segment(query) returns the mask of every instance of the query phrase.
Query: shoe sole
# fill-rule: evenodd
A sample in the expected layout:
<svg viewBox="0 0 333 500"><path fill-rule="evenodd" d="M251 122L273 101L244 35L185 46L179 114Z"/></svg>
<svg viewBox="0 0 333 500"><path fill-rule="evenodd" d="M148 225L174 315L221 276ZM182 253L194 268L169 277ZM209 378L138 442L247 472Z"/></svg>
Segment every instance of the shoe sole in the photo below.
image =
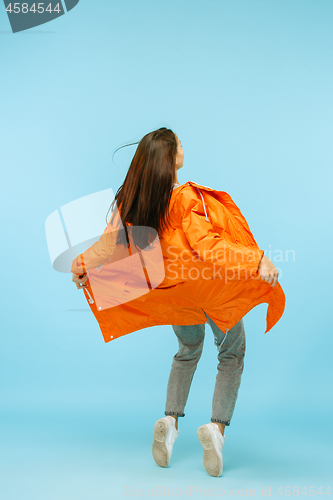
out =
<svg viewBox="0 0 333 500"><path fill-rule="evenodd" d="M203 459L203 463L207 473L212 476L217 477L221 476L222 472L223 464L220 457L215 448L211 434L209 430L206 426L200 426L197 432L198 437L203 448L204 452Z"/></svg>
<svg viewBox="0 0 333 500"><path fill-rule="evenodd" d="M159 420L155 423L154 430L154 435L153 440L152 451L153 457L157 465L161 467L168 467L169 461L168 452L165 443L168 431L168 424L163 420Z"/></svg>

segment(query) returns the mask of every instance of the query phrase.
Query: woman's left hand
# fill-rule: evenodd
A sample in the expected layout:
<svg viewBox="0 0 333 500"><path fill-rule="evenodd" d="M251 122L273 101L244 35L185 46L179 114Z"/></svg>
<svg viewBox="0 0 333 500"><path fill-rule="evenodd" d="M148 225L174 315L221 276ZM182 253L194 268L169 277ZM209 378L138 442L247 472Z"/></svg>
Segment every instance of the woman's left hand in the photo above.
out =
<svg viewBox="0 0 333 500"><path fill-rule="evenodd" d="M77 288L79 289L83 287L87 287L89 285L84 285L88 279L87 273L84 273L83 277L81 278L80 279L79 275L73 273L72 281L76 284ZM81 274L80 276L82 276Z"/></svg>

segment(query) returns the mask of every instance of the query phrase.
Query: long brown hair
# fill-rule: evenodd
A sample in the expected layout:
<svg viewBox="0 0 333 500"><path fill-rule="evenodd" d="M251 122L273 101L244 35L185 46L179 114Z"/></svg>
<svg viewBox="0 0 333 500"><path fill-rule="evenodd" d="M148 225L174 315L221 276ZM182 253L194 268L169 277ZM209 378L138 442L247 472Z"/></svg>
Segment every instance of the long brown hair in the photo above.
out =
<svg viewBox="0 0 333 500"><path fill-rule="evenodd" d="M139 143L123 183L118 190L110 207L113 211L110 222L112 223L117 210L113 210L116 202L125 230L130 230L129 224L136 226L146 226L141 230L132 232L135 237L133 243L141 249L148 246L155 238L157 233L161 240L164 229L170 222L168 209L176 176L175 163L175 158L177 150L177 140L174 132L170 129L163 127L145 135ZM117 244L128 244L128 237L123 230L118 230Z"/></svg>

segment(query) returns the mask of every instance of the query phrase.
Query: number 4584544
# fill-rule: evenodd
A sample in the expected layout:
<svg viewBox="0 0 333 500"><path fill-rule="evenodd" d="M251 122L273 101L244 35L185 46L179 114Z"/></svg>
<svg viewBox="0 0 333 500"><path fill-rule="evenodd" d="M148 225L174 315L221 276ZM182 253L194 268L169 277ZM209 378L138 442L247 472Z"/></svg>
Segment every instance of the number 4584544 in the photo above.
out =
<svg viewBox="0 0 333 500"><path fill-rule="evenodd" d="M330 487L329 485L324 492L322 486L316 491L314 486L309 486L308 489L305 487L301 489L297 486L285 486L283 490L282 486L277 490L277 494L283 496L288 496L292 495L295 496L302 495L306 496L307 495L311 496L318 495L326 495L331 496Z"/></svg>
<svg viewBox="0 0 333 500"><path fill-rule="evenodd" d="M52 10L52 5L50 2L45 9L44 7L45 3L33 3L29 10L29 6L28 3L23 3L18 2L11 4L10 2L8 6L7 5L6 11L10 13L29 13L27 12L39 13L50 12L48 13L55 12L60 13L62 9L60 8L60 4L58 3Z"/></svg>

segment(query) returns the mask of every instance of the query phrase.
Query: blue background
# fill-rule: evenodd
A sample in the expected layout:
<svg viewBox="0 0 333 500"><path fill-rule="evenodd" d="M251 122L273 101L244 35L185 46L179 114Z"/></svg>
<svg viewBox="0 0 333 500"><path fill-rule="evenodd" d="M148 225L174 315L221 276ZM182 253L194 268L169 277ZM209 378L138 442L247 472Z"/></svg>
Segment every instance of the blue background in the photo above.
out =
<svg viewBox="0 0 333 500"><path fill-rule="evenodd" d="M239 489L254 488L257 496L271 486L271 498L281 498L275 491L286 486L326 488L332 483L332 355L330 250L332 246L332 173L333 3L325 0L171 0L165 1L147 0L83 0L70 12L50 23L13 35L4 8L0 8L1 82L1 306L1 467L0 490L5 500L74 500L124 498L125 486L131 497L141 489L160 487L168 498L178 488L191 488L191 498L199 498L199 489ZM151 448L154 422L164 415L166 389L172 358L179 348L171 326L158 326L142 330L105 344L97 323L70 275L52 270L45 237L45 220L51 212L78 198L111 187L115 193L125 176L136 146L112 152L123 144L138 141L147 133L162 126L171 127L181 139L185 155L183 167L178 174L180 184L190 180L229 193L244 214L259 245L280 270L280 281L287 299L284 317L264 336L267 304L256 307L245 318L247 350L241 387L224 448L224 475L218 479L208 476L202 465L202 449L196 435L197 426L209 421L218 358L211 329L207 324L204 352L194 377L184 417L179 420L180 435L174 447L170 469L160 469L152 459ZM281 263L273 259L277 249L283 255Z"/></svg>

